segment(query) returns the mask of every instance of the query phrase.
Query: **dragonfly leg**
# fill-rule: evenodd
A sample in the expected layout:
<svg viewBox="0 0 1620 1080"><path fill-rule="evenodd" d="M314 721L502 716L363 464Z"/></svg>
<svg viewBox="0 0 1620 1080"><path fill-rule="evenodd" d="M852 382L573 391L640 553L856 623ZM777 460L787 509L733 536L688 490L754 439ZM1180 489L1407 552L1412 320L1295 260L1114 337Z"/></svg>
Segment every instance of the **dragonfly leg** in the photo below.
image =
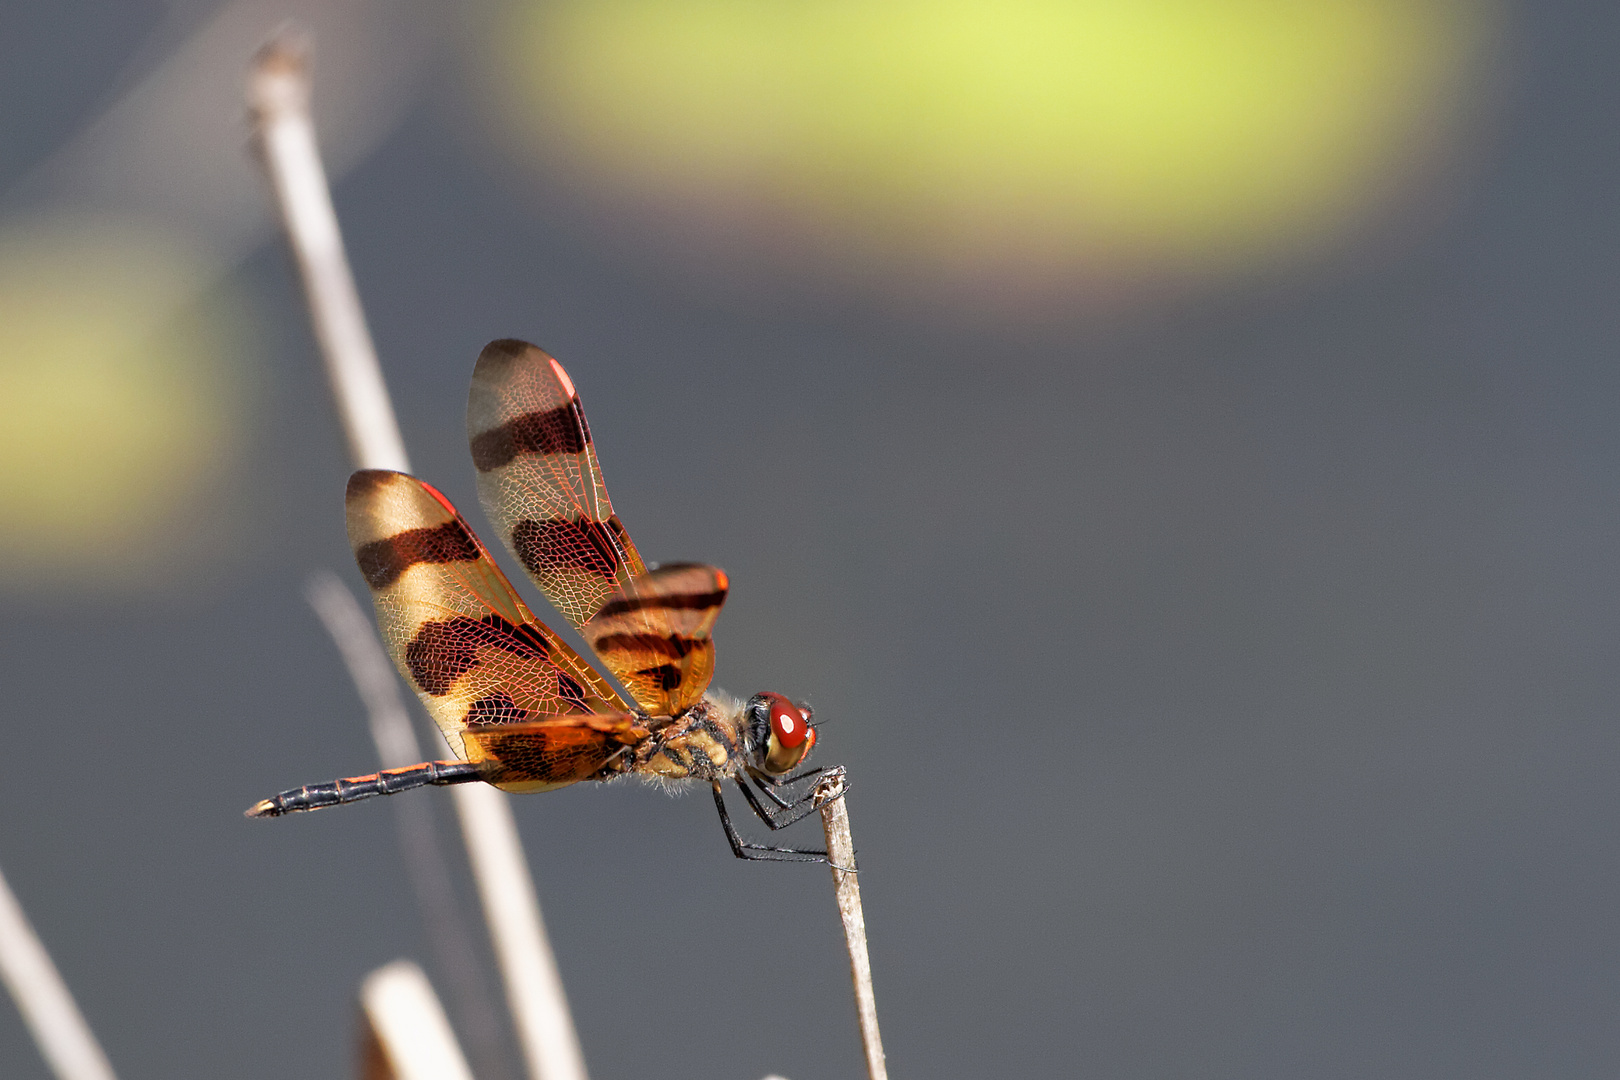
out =
<svg viewBox="0 0 1620 1080"><path fill-rule="evenodd" d="M836 766L820 766L811 768L792 776L780 778L773 777L768 774L759 774L761 778L766 783L773 787L788 786L796 784L802 781L822 774L838 767Z"/></svg>
<svg viewBox="0 0 1620 1080"><path fill-rule="evenodd" d="M811 862L827 862L827 852L757 844L742 839L732 823L723 796L723 790L719 782L715 781L711 785L722 825L734 854L738 859L764 861Z"/></svg>
<svg viewBox="0 0 1620 1080"><path fill-rule="evenodd" d="M292 789L256 803L245 812L248 817L271 817L347 803L382 795L388 795L423 786L457 784L483 779L477 764L461 761L434 761L357 777L344 778L328 783Z"/></svg>
<svg viewBox="0 0 1620 1080"><path fill-rule="evenodd" d="M798 806L803 800L799 797L792 797L785 799L778 794L779 790L792 787L804 781L812 779L838 767L824 766L810 769L793 776L785 777L776 777L750 766L746 771L748 776L754 781L760 792L779 808L786 809Z"/></svg>
<svg viewBox="0 0 1620 1080"><path fill-rule="evenodd" d="M774 809L763 804L740 776L734 780L756 815L774 831L790 826L820 809L824 802L817 800L814 790L806 792L790 801L784 800L756 777L754 779L761 791L777 805Z"/></svg>

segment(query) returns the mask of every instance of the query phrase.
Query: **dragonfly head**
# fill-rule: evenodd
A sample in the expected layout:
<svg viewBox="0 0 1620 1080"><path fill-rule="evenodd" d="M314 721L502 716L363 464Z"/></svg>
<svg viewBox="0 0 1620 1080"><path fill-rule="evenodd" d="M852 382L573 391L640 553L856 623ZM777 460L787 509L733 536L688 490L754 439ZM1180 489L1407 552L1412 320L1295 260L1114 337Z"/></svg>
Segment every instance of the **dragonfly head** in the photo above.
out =
<svg viewBox="0 0 1620 1080"><path fill-rule="evenodd" d="M805 760L816 741L816 733L812 725L813 711L807 706L796 705L783 695L769 692L753 695L745 708L745 715L752 741L757 766L771 775L784 775L796 768Z"/></svg>

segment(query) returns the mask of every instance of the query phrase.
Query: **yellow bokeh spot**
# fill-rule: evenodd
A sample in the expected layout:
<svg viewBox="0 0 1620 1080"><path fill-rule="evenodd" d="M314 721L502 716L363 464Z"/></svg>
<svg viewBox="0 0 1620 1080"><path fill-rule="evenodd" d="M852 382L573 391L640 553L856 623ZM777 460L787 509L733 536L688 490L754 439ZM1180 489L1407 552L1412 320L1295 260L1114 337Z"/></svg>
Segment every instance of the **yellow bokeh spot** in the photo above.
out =
<svg viewBox="0 0 1620 1080"><path fill-rule="evenodd" d="M626 188L757 214L763 205L869 243L928 257L972 258L1021 252L1035 263L1072 256L1194 262L1274 249L1333 230L1377 192L1392 167L1420 152L1425 134L1451 104L1485 35L1480 7L1462 0L930 0L560 0L544 3L515 2L495 46L509 114L546 168L575 163Z"/></svg>
<svg viewBox="0 0 1620 1080"><path fill-rule="evenodd" d="M117 223L76 221L35 225L0 236L0 578L17 581L66 575L100 578L186 551L181 510L230 458L239 419L224 328L200 300L207 283L196 260L155 234Z"/></svg>

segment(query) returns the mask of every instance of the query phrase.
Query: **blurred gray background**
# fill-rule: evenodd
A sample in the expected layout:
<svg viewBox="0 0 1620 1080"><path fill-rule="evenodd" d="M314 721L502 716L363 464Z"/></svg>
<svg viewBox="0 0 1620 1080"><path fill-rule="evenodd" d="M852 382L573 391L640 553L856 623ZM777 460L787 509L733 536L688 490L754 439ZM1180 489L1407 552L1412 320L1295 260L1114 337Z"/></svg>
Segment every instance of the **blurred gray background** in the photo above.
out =
<svg viewBox="0 0 1620 1080"><path fill-rule="evenodd" d="M742 695L770 687L810 701L825 724L816 760L847 764L880 1012L895 1077L1599 1077L1620 1058L1620 509L1618 8L1581 0L1490 9L1488 37L1424 145L1433 151L1321 237L1235 267L1073 274L1030 287L972 267L947 283L837 244L697 241L709 226L677 223L682 198L592 202L587 182L553 181L492 135L478 50L488 24L432 5L334 5L347 30L317 15L317 112L354 117L332 145L336 203L414 464L482 526L462 424L471 361L489 338L523 336L561 357L582 393L618 511L649 560L709 560L731 573L716 683ZM270 823L243 820L244 806L279 789L376 768L357 696L300 591L312 569L334 567L359 591L340 512L347 464L292 271L247 162L238 73L277 11L244 14L208 121L184 128L191 153L224 161L218 205L119 163L117 111L216 16L208 4L8 2L0 24L0 225L127 204L189 237L192 283L222 367L213 441L180 449L186 492L158 454L138 471L161 513L142 525L96 519L99 422L65 383L6 475L14 508L49 473L66 540L10 522L0 652L10 753L0 788L0 863L122 1077L352 1075L358 980L399 955L432 965L386 800ZM846 964L825 868L739 864L727 849L708 800L615 784L514 801L593 1076L817 1080L860 1072ZM0 1002L0 1076L48 1076L14 1009ZM444 793L431 792L444 842L456 854ZM87 439L97 455L52 474ZM479 1050L498 1073L507 1045Z"/></svg>

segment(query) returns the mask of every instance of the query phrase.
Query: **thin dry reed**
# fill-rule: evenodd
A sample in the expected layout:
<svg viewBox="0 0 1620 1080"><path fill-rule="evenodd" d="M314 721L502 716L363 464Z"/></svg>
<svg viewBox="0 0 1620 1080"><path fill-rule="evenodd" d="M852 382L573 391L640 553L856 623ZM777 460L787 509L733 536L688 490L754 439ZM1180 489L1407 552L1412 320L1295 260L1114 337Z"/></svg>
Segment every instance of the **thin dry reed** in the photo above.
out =
<svg viewBox="0 0 1620 1080"><path fill-rule="evenodd" d="M858 1018L866 1060L869 1080L887 1080L886 1062L879 1030L855 856L847 808L847 778L843 768L831 771L818 782L815 793L819 802L836 899L846 939Z"/></svg>
<svg viewBox="0 0 1620 1080"><path fill-rule="evenodd" d="M433 823L432 809L426 799L395 799L393 809L406 868L417 897L429 943L440 973L448 979L457 1021L479 1076L489 1080L510 1076L502 1049L501 1016L487 989L467 923L467 913L457 897L449 865ZM384 768L405 767L424 759L394 667L378 635L371 615L335 574L324 570L312 575L306 586L306 597L337 646L367 712L371 734Z"/></svg>
<svg viewBox="0 0 1620 1080"><path fill-rule="evenodd" d="M307 42L301 34L285 30L262 50L252 69L248 90L257 143L298 267L337 407L356 467L409 471L408 461L350 270L318 152L311 113ZM485 784L452 787L451 791L524 1056L533 1080L585 1080L587 1072L506 796Z"/></svg>
<svg viewBox="0 0 1620 1080"><path fill-rule="evenodd" d="M4 877L0 875L0 975L10 991L42 1055L59 1080L114 1080L113 1069Z"/></svg>
<svg viewBox="0 0 1620 1080"><path fill-rule="evenodd" d="M384 1068L373 1066L366 1071L385 1073L395 1080L473 1080L473 1076L457 1044L446 1017L425 975L417 965L408 961L396 961L371 973L361 985L360 1001L371 1044L381 1052Z"/></svg>
<svg viewBox="0 0 1620 1080"><path fill-rule="evenodd" d="M254 69L249 92L261 151L300 270L312 318L356 467L408 470L407 459L348 264L318 154L309 106L308 45L300 36L286 32L264 49ZM585 1080L585 1067L510 810L500 793L484 784L452 787L474 872L528 1065L534 1080ZM840 768L817 785L837 901L849 951L857 1011L870 1080L888 1080L877 1021L863 917L844 793L845 776Z"/></svg>

